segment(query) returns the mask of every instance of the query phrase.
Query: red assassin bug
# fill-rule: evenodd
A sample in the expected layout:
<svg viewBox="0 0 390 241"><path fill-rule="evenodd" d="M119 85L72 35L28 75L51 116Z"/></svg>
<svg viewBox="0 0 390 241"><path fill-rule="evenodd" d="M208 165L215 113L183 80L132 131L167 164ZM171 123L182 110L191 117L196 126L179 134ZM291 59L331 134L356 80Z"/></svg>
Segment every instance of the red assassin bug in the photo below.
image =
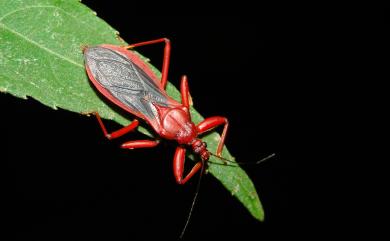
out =
<svg viewBox="0 0 390 241"><path fill-rule="evenodd" d="M173 160L173 170L175 179L178 184L184 184L198 171L202 169L212 153L207 150L207 144L199 139L199 135L223 124L224 126L215 156L221 157L228 126L227 118L219 116L207 118L196 125L192 122L189 110L190 104L190 97L187 77L182 75L180 88L181 96L181 104L167 95L165 89L167 82L170 57L170 41L166 38L153 40L134 44L124 47L105 44L92 47L86 47L84 51L86 71L91 81L98 91L112 102L133 115L146 121L160 137L170 140L176 140L179 145L176 149ZM150 68L133 52L128 49L140 46L153 44L165 42L161 80L159 80ZM109 139L117 138L135 129L139 123L137 119L127 126L109 134L106 129L98 113L94 113L105 136ZM194 152L199 155L201 160L195 164L187 175L183 175L185 160L186 146L191 147ZM123 143L120 147L128 149L155 147L159 142L155 140L136 140Z"/></svg>
<svg viewBox="0 0 390 241"><path fill-rule="evenodd" d="M192 122L189 110L190 104L190 97L187 77L182 75L180 88L181 96L181 104L167 95L165 89L167 82L170 54L170 41L164 38L138 43L123 47L105 44L97 46L84 48L85 64L86 70L90 80L97 90L112 102L131 114L146 121L160 137L170 140L176 140L179 145L176 149L173 160L173 170L175 179L178 184L184 184L198 171L204 172L204 166L212 154L226 161L232 162L220 156L222 151L228 128L228 121L225 117L217 116L207 118L196 125ZM150 68L135 53L128 50L135 47L153 44L165 42L161 80L159 80ZM220 125L224 125L220 140L215 154L208 151L206 143L201 141L197 136ZM105 136L109 139L117 138L135 129L139 123L137 119L127 126L109 134L106 129L98 113L94 113ZM200 156L200 161L196 163L184 178L183 174L185 161L186 146L191 147L194 152ZM155 140L136 140L123 143L121 147L127 149L155 147L159 142ZM187 226L199 191L200 183L199 179L196 191L186 223L180 236L182 238ZM273 154L255 163L257 164L273 156Z"/></svg>
<svg viewBox="0 0 390 241"><path fill-rule="evenodd" d="M85 65L89 78L98 91L112 102L133 115L146 121L160 137L170 140L176 140L179 145L176 149L173 160L173 170L175 179L178 184L185 184L200 169L203 174L205 163L212 154L207 149L207 144L199 139L199 135L220 125L225 125L217 148L216 154L220 159L228 127L228 120L224 117L218 116L207 118L197 125L192 122L189 110L190 104L190 97L187 76L182 76L180 89L181 95L181 104L167 95L165 89L167 82L170 57L170 42L166 37L154 40L138 43L123 47L105 44L84 49ZM135 47L152 44L165 42L161 80L159 80L150 68L134 53L128 50ZM135 129L139 123L137 119L127 126L109 134L106 129L98 113L94 113L105 136L109 139L117 138ZM201 160L195 164L187 175L183 177L186 150L185 146L190 146L195 153L199 155ZM155 147L159 142L155 140L136 140L123 143L121 147L128 149ZM199 190L200 178L195 196L185 225L180 236L182 238L186 229Z"/></svg>

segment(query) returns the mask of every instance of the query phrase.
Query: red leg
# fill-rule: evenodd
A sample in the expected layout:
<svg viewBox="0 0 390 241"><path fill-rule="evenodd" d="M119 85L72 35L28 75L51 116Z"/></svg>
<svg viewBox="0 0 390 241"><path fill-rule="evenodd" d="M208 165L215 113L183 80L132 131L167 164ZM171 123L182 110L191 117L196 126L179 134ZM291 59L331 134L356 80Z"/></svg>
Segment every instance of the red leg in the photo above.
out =
<svg viewBox="0 0 390 241"><path fill-rule="evenodd" d="M132 123L127 126L120 129L109 134L106 129L100 116L97 112L92 113L95 115L104 134L109 140L120 137L121 136L133 130L138 126L139 122L136 118ZM121 145L121 148L128 149L144 148L148 148L155 147L159 143L158 141L146 140L136 140L134 141L128 141Z"/></svg>
<svg viewBox="0 0 390 241"><path fill-rule="evenodd" d="M155 140L154 141L150 140L137 140L133 141L130 141L126 142L121 145L121 148L128 149L146 148L149 148L154 147L159 144L159 142Z"/></svg>
<svg viewBox="0 0 390 241"><path fill-rule="evenodd" d="M163 59L162 74L161 83L164 89L166 88L167 79L168 75L169 64L170 60L170 48L171 50L170 40L166 38L163 38L159 39L148 41L132 44L124 48L129 49L135 47L153 44L158 43L165 42L164 52Z"/></svg>
<svg viewBox="0 0 390 241"><path fill-rule="evenodd" d="M183 75L181 81L180 89L181 95L181 101L184 106L188 108L193 104L192 101L191 94L190 96L188 84L188 79L186 75Z"/></svg>
<svg viewBox="0 0 390 241"><path fill-rule="evenodd" d="M95 115L102 130L104 134L109 140L117 138L133 130L138 126L139 122L136 118L131 124L111 133L108 133L102 120L101 119L100 115L96 112L92 113Z"/></svg>
<svg viewBox="0 0 390 241"><path fill-rule="evenodd" d="M219 142L216 154L217 156L221 156L222 151L228 128L229 123L228 122L227 118L218 116L213 117L207 118L197 125L197 127L199 134L203 133L212 129L220 125L224 124L224 128L222 133L221 135L220 142Z"/></svg>
<svg viewBox="0 0 390 241"><path fill-rule="evenodd" d="M202 163L203 162L199 162L195 164L191 170L183 180L183 176L186 150L184 147L177 147L176 150L174 157L173 164L173 168L175 179L178 184L185 184L196 172L200 170Z"/></svg>

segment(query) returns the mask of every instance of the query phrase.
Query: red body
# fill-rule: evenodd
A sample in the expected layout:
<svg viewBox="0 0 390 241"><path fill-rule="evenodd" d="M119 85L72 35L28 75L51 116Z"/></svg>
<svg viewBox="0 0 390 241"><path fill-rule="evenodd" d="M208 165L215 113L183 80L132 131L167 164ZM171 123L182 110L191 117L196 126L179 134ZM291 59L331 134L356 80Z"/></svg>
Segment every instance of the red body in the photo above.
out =
<svg viewBox="0 0 390 241"><path fill-rule="evenodd" d="M151 69L142 61L138 55L121 47L106 44L99 46L101 47L108 48L121 53L130 59L135 64L141 68L156 84L160 89L160 90L166 97L169 102L169 107L160 106L155 103L155 106L159 113L158 118L154 119L148 118L143 114L132 109L127 106L115 97L95 79L88 66L86 68L89 78L96 88L107 98L111 101L125 110L148 122L153 128L157 134L166 139L176 140L181 144L187 144L194 140L198 135L194 124L191 120L188 108L173 99L167 95L159 79L155 75Z"/></svg>
<svg viewBox="0 0 390 241"><path fill-rule="evenodd" d="M224 130L217 151L217 156L221 154L228 125L227 119L219 116L208 118L196 125L191 121L189 110L190 101L187 77L182 76L181 87L182 103L177 102L167 95L165 89L169 64L170 46L169 39L159 39L131 45L127 47L120 47L112 45L100 45L93 49L87 48L84 51L86 58L86 70L91 81L100 93L118 106L139 118L144 119L155 131L162 138L177 141L179 145L176 150L173 166L175 178L179 184L183 184L193 176L209 158L210 154L205 143L198 139L198 135L224 123ZM127 49L160 42L165 42L164 58L161 81L145 62L135 53ZM190 147L201 159L183 179L183 175L186 147ZM98 114L96 114L100 125L105 135L110 139L119 137L137 127L138 121L134 121L129 125L108 135L105 127ZM130 149L155 146L159 142L150 140L138 140L124 143L121 147ZM121 92L131 93L128 97Z"/></svg>

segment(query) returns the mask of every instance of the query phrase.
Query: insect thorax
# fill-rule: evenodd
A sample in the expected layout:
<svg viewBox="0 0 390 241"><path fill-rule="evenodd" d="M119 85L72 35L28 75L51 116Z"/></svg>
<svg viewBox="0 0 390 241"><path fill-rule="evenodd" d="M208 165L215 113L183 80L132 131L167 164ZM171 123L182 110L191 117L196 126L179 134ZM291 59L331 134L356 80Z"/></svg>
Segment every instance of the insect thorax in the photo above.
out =
<svg viewBox="0 0 390 241"><path fill-rule="evenodd" d="M195 124L191 122L188 111L184 110L181 108L174 108L168 110L163 116L162 121L162 125L164 132L160 133L167 139L172 139L177 140L179 144L187 144L191 142L197 135Z"/></svg>

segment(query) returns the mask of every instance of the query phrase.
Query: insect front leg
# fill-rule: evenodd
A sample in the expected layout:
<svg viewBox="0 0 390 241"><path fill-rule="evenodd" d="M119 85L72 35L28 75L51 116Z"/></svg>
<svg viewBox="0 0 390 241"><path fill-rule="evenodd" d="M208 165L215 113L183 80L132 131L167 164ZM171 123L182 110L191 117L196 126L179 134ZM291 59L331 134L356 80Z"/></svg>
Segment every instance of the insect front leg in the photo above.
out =
<svg viewBox="0 0 390 241"><path fill-rule="evenodd" d="M139 122L136 118L131 124L111 133L108 133L106 128L100 116L97 112L95 112L91 114L93 114L95 115L102 130L104 135L110 140L117 138L133 130L138 126Z"/></svg>
<svg viewBox="0 0 390 241"><path fill-rule="evenodd" d="M184 184L197 172L201 169L202 163L203 162L197 162L186 176L187 177L183 178L184 171L185 157L186 149L183 147L178 146L176 149L173 162L173 170L176 182L179 184Z"/></svg>
<svg viewBox="0 0 390 241"><path fill-rule="evenodd" d="M121 145L121 148L128 149L146 148L151 148L157 146L159 143L159 141L155 140L137 140L133 141L130 141L126 142Z"/></svg>
<svg viewBox="0 0 390 241"><path fill-rule="evenodd" d="M165 42L164 52L163 59L162 72L161 70L162 75L161 79L161 83L164 89L166 88L166 85L168 76L168 72L170 60L170 48L171 50L170 40L166 38L159 38L161 39L152 40L138 43L132 44L124 48L129 49L136 47Z"/></svg>
<svg viewBox="0 0 390 241"><path fill-rule="evenodd" d="M210 130L218 126L223 124L224 126L219 143L217 149L216 156L221 156L222 151L228 128L229 124L227 118L218 116L214 116L216 117L211 117L207 118L201 122L197 125L198 133L200 134Z"/></svg>

